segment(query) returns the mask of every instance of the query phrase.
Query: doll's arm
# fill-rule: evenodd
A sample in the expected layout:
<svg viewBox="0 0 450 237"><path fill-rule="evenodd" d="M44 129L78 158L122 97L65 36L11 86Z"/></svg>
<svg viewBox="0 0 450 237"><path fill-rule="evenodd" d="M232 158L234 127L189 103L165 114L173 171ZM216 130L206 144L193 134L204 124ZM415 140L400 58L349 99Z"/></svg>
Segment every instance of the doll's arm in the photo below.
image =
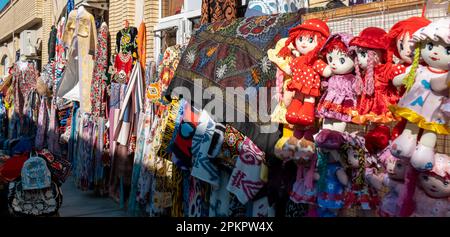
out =
<svg viewBox="0 0 450 237"><path fill-rule="evenodd" d="M313 69L323 77L328 78L332 76L332 74L331 67L322 60L320 59L319 59L314 62Z"/></svg>
<svg viewBox="0 0 450 237"><path fill-rule="evenodd" d="M397 87L399 87L403 86L403 81L409 73L411 69L411 67L405 68L404 66L400 65L393 65L390 69L390 73L388 74L392 75L389 77L393 77L393 85Z"/></svg>
<svg viewBox="0 0 450 237"><path fill-rule="evenodd" d="M343 168L339 168L336 172L336 175L339 181L342 185L347 186L349 181L348 182L348 177Z"/></svg>

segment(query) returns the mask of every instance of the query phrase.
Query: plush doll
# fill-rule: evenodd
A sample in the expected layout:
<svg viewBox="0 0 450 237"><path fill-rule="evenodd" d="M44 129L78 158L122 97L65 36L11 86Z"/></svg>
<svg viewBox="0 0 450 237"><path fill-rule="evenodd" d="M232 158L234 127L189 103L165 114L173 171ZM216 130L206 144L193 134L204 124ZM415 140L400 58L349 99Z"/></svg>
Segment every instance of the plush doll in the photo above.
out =
<svg viewBox="0 0 450 237"><path fill-rule="evenodd" d="M450 31L449 27L450 23L450 18L445 18L432 23L413 34L413 41L415 45L414 61L405 74L400 76L395 80L402 79L407 90L399 102L397 106L391 106L392 113L409 121L406 127L402 134L393 141L391 151L394 156L401 158L410 159L411 165L419 171L430 170L433 168L434 160L434 149L436 145L437 138L437 134L442 134L446 135L450 134L450 128L448 124L448 115L443 110L443 106L449 98L448 87L450 81L448 77L448 63L450 60ZM426 130L421 137L418 146L417 142L420 129ZM422 66L419 62L421 58L427 64Z"/></svg>
<svg viewBox="0 0 450 237"><path fill-rule="evenodd" d="M313 128L305 131L297 130L296 131L293 138L302 137L298 142L297 148L293 152L292 158L284 160L295 160L297 167L297 174L295 183L294 183L290 192L290 204L288 208L296 207L296 209L304 210L302 212L297 212L297 217L306 216L308 211L313 210L309 207L315 206L317 196L316 189L314 185L314 172L315 170L317 157L315 151L315 146L313 142L313 134L317 133L317 129ZM310 150L303 149L310 146Z"/></svg>
<svg viewBox="0 0 450 237"><path fill-rule="evenodd" d="M354 67L354 51L350 49L349 44L353 37L348 34L341 33L332 35L327 41L320 53L327 59L328 65L331 69L333 76L326 81L322 81L322 87L326 89L324 94L323 94L317 107L319 117L324 118L324 128L342 132L344 132L346 127L346 123L352 121L352 111L356 110L357 100L356 94L352 87L355 80L355 76L353 75Z"/></svg>
<svg viewBox="0 0 450 237"><path fill-rule="evenodd" d="M389 105L396 104L399 98L399 94L396 88L392 83L393 78L404 72L398 69L391 63L387 63L386 41L384 40L386 33L382 28L370 27L365 29L356 37L350 42L350 46L357 46L356 51L357 57L355 63L356 80L354 88L358 95L360 95L357 108L354 112L353 122L357 124L366 124L367 122L380 123L388 123L395 120L388 108Z"/></svg>
<svg viewBox="0 0 450 237"><path fill-rule="evenodd" d="M301 136L294 136L294 126L286 121L287 106L289 106L295 94L295 92L287 90L287 86L292 80L290 75L285 72L290 72L290 63L293 57L300 54L291 44L288 49L292 51L292 56L281 57L277 54L284 48L288 39L285 38L278 41L275 48L268 51L268 57L277 67L276 82L277 90L275 98L279 102L271 116L271 121L277 123L283 124L283 135L276 144L275 149L275 155L281 159L288 159L293 158L298 160L307 157L309 157L314 153L315 149L312 137L309 140L305 138L303 133ZM309 128L302 128L307 131Z"/></svg>
<svg viewBox="0 0 450 237"><path fill-rule="evenodd" d="M410 17L410 18L397 22L391 29L386 36L386 40L388 41L388 55L391 59L394 54L399 60L398 64L406 67L411 65L413 61L413 54L414 50L413 45L410 40L413 34L420 29L430 24L432 22L424 17Z"/></svg>
<svg viewBox="0 0 450 237"><path fill-rule="evenodd" d="M277 55L284 58L291 57L290 67L285 71L292 79L287 86L287 90L296 92L295 96L290 104L287 108L286 120L291 124L307 126L313 125L315 116L315 107L316 97L320 96L320 89L321 77L327 77L331 76L331 70L329 66L319 58L319 52L329 35L329 29L326 23L318 19L310 19L289 31L289 36L283 49ZM293 45L295 51L291 50Z"/></svg>
<svg viewBox="0 0 450 237"><path fill-rule="evenodd" d="M399 60L395 66L399 71L405 72L406 68L412 64L413 60L413 54L414 50L413 45L410 40L412 36L415 32L421 28L426 26L432 22L424 17L410 17L410 18L397 22L390 30L386 36L386 40L388 43L388 63L394 61L393 55ZM392 135L392 139L397 138L403 131L406 125L407 121L406 119L402 119L393 129ZM398 86L400 90L399 93L401 97L404 94L405 90L403 86L402 81L394 78L393 83L397 88Z"/></svg>
<svg viewBox="0 0 450 237"><path fill-rule="evenodd" d="M417 188L414 194L415 210L412 215L414 217L450 217L450 157L444 154L435 154L435 164L432 170L423 172L420 173L418 179L419 188Z"/></svg>
<svg viewBox="0 0 450 237"><path fill-rule="evenodd" d="M347 133L344 134L345 142L342 148L342 156L346 163L346 167L347 173L350 177L349 184L347 187L345 198L345 207L347 216L351 215L362 216L374 216L374 211L378 208L379 200L376 190L373 189L365 179L366 174L366 170L378 170L377 161L374 157L369 155L369 153L365 147L365 139L356 132L351 134Z"/></svg>
<svg viewBox="0 0 450 237"><path fill-rule="evenodd" d="M401 200L404 200L400 197L402 196L405 188L405 176L410 165L406 160L395 158L390 152L390 148L388 147L382 152L378 158L383 164L386 172L378 175L374 174L369 174L365 177L371 186L378 190L382 190L385 186L388 190L383 198L379 210L379 215L382 217L399 217L402 203Z"/></svg>
<svg viewBox="0 0 450 237"><path fill-rule="evenodd" d="M323 129L315 138L316 145L318 148L317 157L318 155L317 168L317 172L314 177L317 181L317 196L318 214L322 217L336 217L341 209L344 207L345 187L349 184L349 179L343 167L340 153L339 152L344 141L342 133L333 130Z"/></svg>

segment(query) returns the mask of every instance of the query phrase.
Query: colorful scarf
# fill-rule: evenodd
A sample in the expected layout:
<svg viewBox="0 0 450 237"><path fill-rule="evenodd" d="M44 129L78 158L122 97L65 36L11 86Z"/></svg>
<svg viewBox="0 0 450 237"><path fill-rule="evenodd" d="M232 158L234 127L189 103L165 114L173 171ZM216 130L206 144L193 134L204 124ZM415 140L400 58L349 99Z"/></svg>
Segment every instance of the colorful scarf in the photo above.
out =
<svg viewBox="0 0 450 237"><path fill-rule="evenodd" d="M211 161L208 156L208 151L211 146L212 140L215 130L215 123L206 110L201 112L197 129L193 138L192 147L193 159L193 163L192 171L191 175L213 186L217 187L219 184L219 171L217 167Z"/></svg>
<svg viewBox="0 0 450 237"><path fill-rule="evenodd" d="M242 144L239 150L239 157L237 160L236 165L232 173L227 189L237 197L242 204L246 204L248 201L252 200L261 189L264 185L264 183L261 179L261 168L265 154L247 137Z"/></svg>

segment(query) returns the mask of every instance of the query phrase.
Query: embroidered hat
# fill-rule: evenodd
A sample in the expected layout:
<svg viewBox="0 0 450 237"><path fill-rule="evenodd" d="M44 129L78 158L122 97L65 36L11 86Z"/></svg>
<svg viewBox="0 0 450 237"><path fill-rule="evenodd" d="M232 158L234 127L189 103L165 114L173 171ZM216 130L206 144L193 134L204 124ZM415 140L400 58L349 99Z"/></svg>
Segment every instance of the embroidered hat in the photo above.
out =
<svg viewBox="0 0 450 237"><path fill-rule="evenodd" d="M386 50L387 48L387 43L385 39L386 33L383 29L376 27L369 27L365 29L358 36L351 40L350 45L351 46L355 46L367 48L372 49L381 49Z"/></svg>
<svg viewBox="0 0 450 237"><path fill-rule="evenodd" d="M42 189L47 188L51 186L51 173L48 168L45 160L37 156L33 156L28 159L24 164L21 171L21 178L22 182L23 190L31 190Z"/></svg>
<svg viewBox="0 0 450 237"><path fill-rule="evenodd" d="M430 172L439 176L439 177L448 178L450 179L450 157L444 154L436 154L435 157L435 163L432 170Z"/></svg>
<svg viewBox="0 0 450 237"><path fill-rule="evenodd" d="M426 40L428 38L434 41L436 41L443 40L446 44L450 44L450 18L448 17L446 18L440 19L422 28L413 34L412 41L415 43Z"/></svg>
<svg viewBox="0 0 450 237"><path fill-rule="evenodd" d="M397 22L391 29L385 37L387 39L385 39L388 43L388 50L394 54L397 58L400 58L400 56L397 49L396 41L398 37L400 37L405 34L408 33L412 36L415 32L431 23L431 21L424 17L410 17L410 18Z"/></svg>
<svg viewBox="0 0 450 237"><path fill-rule="evenodd" d="M328 38L330 34L330 31L328 25L323 21L319 19L309 19L311 20L307 20L300 25L297 26L293 28L289 31L289 34L291 34L297 31L303 30L307 30L319 32L321 34L326 38Z"/></svg>

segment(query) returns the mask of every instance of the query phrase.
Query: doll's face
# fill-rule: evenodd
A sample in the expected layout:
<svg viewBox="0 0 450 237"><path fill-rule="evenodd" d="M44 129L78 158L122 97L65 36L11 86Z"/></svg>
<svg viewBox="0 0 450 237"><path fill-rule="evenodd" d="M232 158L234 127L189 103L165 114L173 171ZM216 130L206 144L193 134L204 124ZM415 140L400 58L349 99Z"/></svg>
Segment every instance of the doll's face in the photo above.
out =
<svg viewBox="0 0 450 237"><path fill-rule="evenodd" d="M421 186L426 193L430 196L436 198L443 198L450 197L450 180L442 178L435 175L430 175L425 173L421 173L419 177L420 182Z"/></svg>
<svg viewBox="0 0 450 237"><path fill-rule="evenodd" d="M442 70L448 70L448 64L450 61L450 45L443 42L442 40L438 42L437 41L427 40L423 45L421 50L421 54L423 59L427 64L433 68L439 69Z"/></svg>
<svg viewBox="0 0 450 237"><path fill-rule="evenodd" d="M362 48L357 48L356 52L360 68L363 70L366 70L368 66L369 55L369 51L372 49ZM382 55L382 53L381 51L377 49L378 50L373 50L371 51L375 52L376 56L380 59Z"/></svg>
<svg viewBox="0 0 450 237"><path fill-rule="evenodd" d="M407 31L406 33L397 39L397 49L401 60L406 63L411 64L413 60L413 55L414 49L413 44L414 43L410 42L411 38L409 33Z"/></svg>
<svg viewBox="0 0 450 237"><path fill-rule="evenodd" d="M387 160L386 169L389 176L389 178L396 180L404 180L405 175L406 171L406 161L399 159L392 158Z"/></svg>
<svg viewBox="0 0 450 237"><path fill-rule="evenodd" d="M367 69L368 65L368 49L362 48L358 48L356 52L357 53L357 57L359 64L360 68L364 70Z"/></svg>
<svg viewBox="0 0 450 237"><path fill-rule="evenodd" d="M356 153L354 149L348 149L347 152L347 157L349 165L353 168L358 168L359 166L359 157L357 153Z"/></svg>
<svg viewBox="0 0 450 237"><path fill-rule="evenodd" d="M318 44L317 40L317 36L298 36L296 40L296 49L303 55L305 55L310 52L316 48Z"/></svg>
<svg viewBox="0 0 450 237"><path fill-rule="evenodd" d="M328 64L331 68L332 72L336 75L342 75L347 74L352 72L354 68L354 63L353 59L349 57L344 53L337 49L334 50L327 54L327 58Z"/></svg>

